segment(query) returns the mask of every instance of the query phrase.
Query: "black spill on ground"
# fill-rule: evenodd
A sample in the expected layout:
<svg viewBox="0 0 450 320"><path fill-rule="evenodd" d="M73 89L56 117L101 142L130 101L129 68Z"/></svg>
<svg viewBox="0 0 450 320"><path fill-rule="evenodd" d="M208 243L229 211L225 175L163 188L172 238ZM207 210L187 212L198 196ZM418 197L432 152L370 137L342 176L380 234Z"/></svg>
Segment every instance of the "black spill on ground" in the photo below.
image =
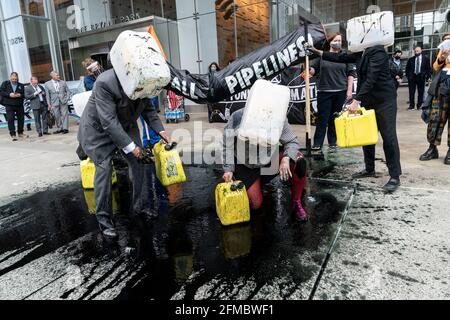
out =
<svg viewBox="0 0 450 320"><path fill-rule="evenodd" d="M186 171L189 181L181 186L172 187L168 190L162 187L156 179L153 167L148 165L147 175L149 204L159 209L159 219L152 221L130 215L130 185L126 175L126 168L118 169L119 182L114 194L115 217L120 236L117 241L107 241L99 234L95 217L89 213L93 206L93 194L82 190L79 183L68 184L18 200L0 208L0 284L3 276L21 276L21 268L42 258L58 249L65 248L64 255L71 264L84 270L83 266L90 266L88 272L84 272L78 288L60 289L54 298L73 299L97 298L112 288L120 285L121 290L106 298L127 299L169 299L183 287L182 298L193 299L200 287L219 277L229 283L242 279L251 279L255 284L245 298L252 298L260 288L280 278L289 278L297 289L307 282L313 283L334 233L351 190L340 185L309 183L304 200L311 219L306 223L300 223L290 214L290 188L275 178L265 189L265 202L263 210L252 214L252 223L225 228L221 226L215 211L214 188L220 181L221 171L211 167L187 167ZM26 298L52 285L48 284L41 288L22 294L19 298ZM214 298L227 293L221 289L220 293L209 292L206 298ZM113 273L123 262L127 266L118 274ZM98 266L111 260L107 270ZM327 173L332 170L332 165L322 165ZM316 165L315 175L321 175L320 165ZM9 288L0 288L1 293Z"/></svg>

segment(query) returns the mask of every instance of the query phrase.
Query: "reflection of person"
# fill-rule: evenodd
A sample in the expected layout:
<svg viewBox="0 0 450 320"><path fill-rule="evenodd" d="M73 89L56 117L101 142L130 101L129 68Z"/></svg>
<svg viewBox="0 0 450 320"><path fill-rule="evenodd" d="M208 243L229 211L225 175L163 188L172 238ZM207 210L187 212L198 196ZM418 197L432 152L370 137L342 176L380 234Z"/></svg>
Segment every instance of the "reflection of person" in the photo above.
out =
<svg viewBox="0 0 450 320"><path fill-rule="evenodd" d="M97 79L94 89L81 118L78 139L82 149L95 164L96 170L94 180L97 209L97 219L104 235L110 237L117 237L112 218L111 197L112 159L114 151L118 148L122 151L129 167L130 176L133 186L133 210L136 214L154 217L158 214L154 210L144 206L142 201L146 198L143 192L144 180L144 165L138 161L143 157L142 143L137 122L138 118L142 115L149 126L155 130L167 143L169 138L154 108L148 99L130 100L123 90L114 70L110 69L101 74Z"/></svg>
<svg viewBox="0 0 450 320"><path fill-rule="evenodd" d="M2 103L6 109L6 116L8 124L8 128L13 141L17 141L16 131L15 124L15 119L17 116L18 123L17 127L17 131L19 138L23 139L29 137L24 134L24 85L19 82L18 72L12 72L10 76L10 80L3 82L0 89L0 93L2 97Z"/></svg>
<svg viewBox="0 0 450 320"><path fill-rule="evenodd" d="M444 160L445 165L450 165L450 113L449 109L450 89L450 76L447 75L447 71L450 70L450 63L449 58L450 54L450 50L443 50L441 49L438 54L437 58L433 65L433 68L436 73L436 77L441 77L433 95L440 98L435 100L439 103L432 103L431 115L427 129L427 138L430 145L428 149L420 158L421 161L426 161L439 158L437 146L441 144L442 135L446 124L447 124L448 136L447 141L449 149ZM450 33L448 33L443 36L443 41L450 40Z"/></svg>
<svg viewBox="0 0 450 320"><path fill-rule="evenodd" d="M325 136L327 133L328 142L330 149L333 150L337 148L337 140L334 119L334 114L341 111L345 101L352 99L353 85L354 78L356 77L356 66L353 64L342 64L319 59L315 59L311 65L312 74L316 75L319 74L318 94L317 98L318 110L318 117L312 150L321 150L324 142ZM327 40L330 45L329 51L335 53L341 52L342 48L342 37L340 33L336 33Z"/></svg>
<svg viewBox="0 0 450 320"><path fill-rule="evenodd" d="M430 59L422 53L422 49L419 45L414 50L415 54L413 57L409 58L406 67L405 72L408 79L409 89L409 106L408 110L414 110L415 106L415 93L417 88L418 94L417 110L418 108L419 110L423 102L426 81L431 78L432 72L430 63Z"/></svg>
<svg viewBox="0 0 450 320"><path fill-rule="evenodd" d="M223 152L223 168L225 173L223 177L226 182L230 182L234 179L243 181L247 190L251 208L256 211L262 207L263 200L262 189L261 168L267 165L267 163L262 163L262 159L258 159L258 164L254 164L246 163L242 164L237 162L237 157L236 143L237 141L236 132L240 125L244 111L244 108L233 113L224 131ZM293 130L286 120L282 132L280 139L280 143L283 149L279 170L280 176L283 181L287 181L292 178L292 200L293 208L297 217L301 220L307 220L307 215L301 203L301 198L306 182L306 161L300 151L300 144ZM227 150L230 146L234 146L234 163L227 163ZM246 142L245 154L249 156L249 146Z"/></svg>
<svg viewBox="0 0 450 320"><path fill-rule="evenodd" d="M25 98L30 100L30 106L33 111L35 122L36 130L40 138L44 135L49 135L48 130L47 115L48 109L45 94L45 88L38 84L38 77L32 77L30 81L30 85L25 88Z"/></svg>
<svg viewBox="0 0 450 320"><path fill-rule="evenodd" d="M402 81L404 75L403 72L401 62L402 51L400 50L396 50L393 55L391 60L390 61L390 69L391 75L394 80L395 85L397 90L398 89Z"/></svg>
<svg viewBox="0 0 450 320"><path fill-rule="evenodd" d="M69 133L69 114L68 103L70 99L70 92L66 82L61 80L59 74L55 70L50 73L52 80L45 83L45 87L48 107L50 111L52 111L55 117L56 121L56 125L58 130L53 133L57 134L61 133L65 134Z"/></svg>
<svg viewBox="0 0 450 320"><path fill-rule="evenodd" d="M349 112L357 112L361 104L368 109L374 109L379 130L383 139L383 146L390 177L390 181L382 188L387 192L394 192L400 184L400 175L402 174L400 160L400 153L397 136L396 128L397 106L397 94L394 83L389 70L389 57L382 45L376 45L366 49L362 52L354 53L338 53L324 52L311 47L310 50L321 56L323 60L345 63L355 63L359 66L357 71L358 77L357 93L349 108ZM353 175L353 178L375 177L375 145L363 147L365 163L365 170Z"/></svg>

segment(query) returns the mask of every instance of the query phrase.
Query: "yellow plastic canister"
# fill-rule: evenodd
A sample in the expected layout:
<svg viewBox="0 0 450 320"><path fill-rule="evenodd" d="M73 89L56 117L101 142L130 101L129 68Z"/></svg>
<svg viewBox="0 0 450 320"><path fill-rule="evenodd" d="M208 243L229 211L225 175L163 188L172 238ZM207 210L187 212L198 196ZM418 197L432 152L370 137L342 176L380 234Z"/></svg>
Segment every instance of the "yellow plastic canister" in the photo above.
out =
<svg viewBox="0 0 450 320"><path fill-rule="evenodd" d="M242 223L250 221L250 210L249 201L245 186L241 184L242 188L240 189L236 187L242 182L236 181L233 183L222 183L217 186L215 194L216 200L216 210L221 223L225 226Z"/></svg>
<svg viewBox="0 0 450 320"><path fill-rule="evenodd" d="M153 152L155 156L155 160L156 174L163 186L168 186L185 182L187 180L186 177L181 159L177 150L174 149L170 150L165 150L165 144L159 141L154 147Z"/></svg>
<svg viewBox="0 0 450 320"><path fill-rule="evenodd" d="M367 110L364 108L360 108L360 113L355 114L351 114L347 111L337 118L335 119L335 123L338 146L342 148L348 148L362 146L373 145L378 143L378 129L374 110Z"/></svg>
<svg viewBox="0 0 450 320"><path fill-rule="evenodd" d="M85 189L84 192L85 199L87 207L90 214L96 214L96 209L95 194L93 189ZM112 205L113 213L117 213L120 209L120 205L119 201L120 197L119 195L119 191L117 188L113 188L112 193Z"/></svg>
<svg viewBox="0 0 450 320"><path fill-rule="evenodd" d="M82 182L83 189L94 189L95 164L89 158L80 162L80 167ZM112 183L113 185L117 183L117 176L115 170L113 170L112 179Z"/></svg>

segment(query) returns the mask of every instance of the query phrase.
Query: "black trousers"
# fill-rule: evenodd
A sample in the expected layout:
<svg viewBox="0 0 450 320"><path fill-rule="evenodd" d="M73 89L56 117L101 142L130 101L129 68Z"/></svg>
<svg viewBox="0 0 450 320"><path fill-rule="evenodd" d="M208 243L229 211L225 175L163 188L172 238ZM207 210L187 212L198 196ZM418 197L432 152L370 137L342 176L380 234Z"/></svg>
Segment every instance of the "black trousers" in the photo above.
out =
<svg viewBox="0 0 450 320"><path fill-rule="evenodd" d="M383 140L383 145L386 161L390 176L396 178L400 176L402 172L400 161L400 153L396 129L397 105L396 99L392 99L368 109L375 109L377 124ZM375 145L363 147L366 171L375 171Z"/></svg>
<svg viewBox="0 0 450 320"><path fill-rule="evenodd" d="M408 79L409 93L409 100L410 108L414 108L415 106L415 96L416 90L417 88L418 94L417 108L420 108L423 102L425 89L425 76L421 74L417 75L413 75L412 78Z"/></svg>
<svg viewBox="0 0 450 320"><path fill-rule="evenodd" d="M24 132L24 107L22 106L5 106L6 110L6 117L8 124L8 128L11 136L16 136L15 120L17 116L18 124L17 133L19 134L23 134Z"/></svg>
<svg viewBox="0 0 450 320"><path fill-rule="evenodd" d="M330 145L336 145L337 141L335 125L334 120L334 114L341 111L346 98L346 90L342 91L334 92L318 92L318 117L314 139L314 146L323 146L326 134L327 136L329 146Z"/></svg>

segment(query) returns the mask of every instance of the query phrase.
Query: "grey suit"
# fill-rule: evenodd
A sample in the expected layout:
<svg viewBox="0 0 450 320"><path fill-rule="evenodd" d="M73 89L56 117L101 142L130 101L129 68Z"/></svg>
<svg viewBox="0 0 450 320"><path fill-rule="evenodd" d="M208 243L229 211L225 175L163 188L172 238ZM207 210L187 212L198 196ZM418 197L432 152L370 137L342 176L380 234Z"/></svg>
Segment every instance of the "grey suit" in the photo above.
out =
<svg viewBox="0 0 450 320"><path fill-rule="evenodd" d="M53 80L51 80L45 83L45 87L47 102L54 114L56 121L56 125L59 130L68 130L69 126L69 118L68 103L71 94L66 82L61 80L58 81L59 87L58 91L55 87Z"/></svg>
<svg viewBox="0 0 450 320"><path fill-rule="evenodd" d="M47 117L48 109L45 92L45 88L39 84L36 89L31 85L25 86L25 99L30 100L30 106L33 111L35 122L36 129L39 134L48 133L48 126ZM41 98L42 96L42 102L39 95L35 95L38 87L42 93Z"/></svg>
<svg viewBox="0 0 450 320"><path fill-rule="evenodd" d="M158 133L164 130L163 125L149 99L145 99L133 101L126 96L113 69L109 69L98 77L91 95L81 118L78 135L78 139L82 148L95 164L96 170L94 181L95 187L95 196L97 207L97 219L102 229L112 228L112 188L111 181L113 168L111 162L113 152L117 149L122 150L133 142L142 148L142 143L137 121L141 115L152 129ZM124 155L130 170L130 178L133 183L133 208L137 213L143 209L144 166L131 154Z"/></svg>

